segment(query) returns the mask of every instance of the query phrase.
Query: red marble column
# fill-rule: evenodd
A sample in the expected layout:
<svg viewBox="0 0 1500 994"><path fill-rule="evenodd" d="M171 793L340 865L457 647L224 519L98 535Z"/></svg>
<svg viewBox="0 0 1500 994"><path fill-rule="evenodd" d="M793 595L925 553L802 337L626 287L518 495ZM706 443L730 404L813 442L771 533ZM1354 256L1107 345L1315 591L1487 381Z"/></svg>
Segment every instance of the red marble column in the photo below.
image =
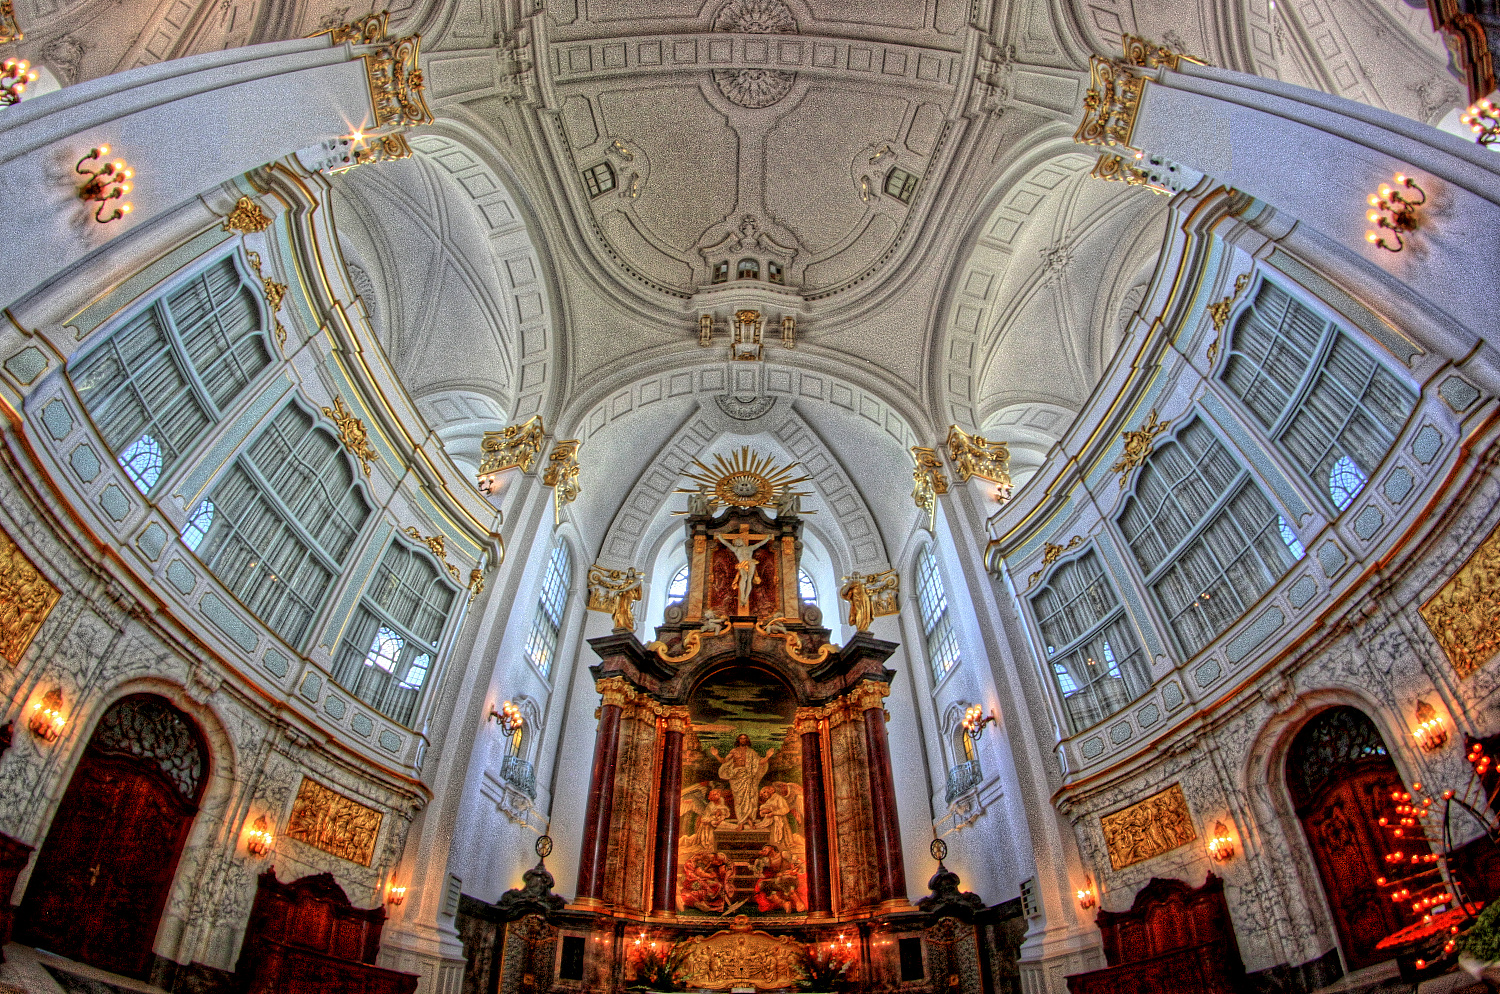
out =
<svg viewBox="0 0 1500 994"><path fill-rule="evenodd" d="M629 692L623 677L609 677L597 683L602 699L581 850L576 903L582 905L600 905L604 890L618 755L622 707Z"/></svg>
<svg viewBox="0 0 1500 994"><path fill-rule="evenodd" d="M675 915L682 780L682 746L690 712L684 707L673 707L666 712L659 789L656 808L655 858L651 910L655 913Z"/></svg>
<svg viewBox="0 0 1500 994"><path fill-rule="evenodd" d="M807 864L809 913L815 915L831 915L831 903L828 819L823 765L822 744L818 709L799 709L794 726L800 737L802 752L802 781L805 822L804 829Z"/></svg>
<svg viewBox="0 0 1500 994"><path fill-rule="evenodd" d="M889 686L875 681L864 681L850 693L851 704L863 714L875 848L878 865L878 883L881 902L906 902L904 862L886 729L883 699L889 692Z"/></svg>

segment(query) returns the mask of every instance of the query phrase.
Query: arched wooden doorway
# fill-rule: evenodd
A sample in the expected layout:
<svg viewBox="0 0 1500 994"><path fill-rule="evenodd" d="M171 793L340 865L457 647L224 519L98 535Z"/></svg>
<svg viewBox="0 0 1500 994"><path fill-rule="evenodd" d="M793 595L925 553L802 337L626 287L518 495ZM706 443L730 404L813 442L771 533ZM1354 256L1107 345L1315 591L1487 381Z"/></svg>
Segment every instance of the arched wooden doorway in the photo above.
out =
<svg viewBox="0 0 1500 994"><path fill-rule="evenodd" d="M1404 787L1379 731L1367 716L1354 707L1339 706L1320 712L1295 736L1286 761L1287 786L1307 838L1342 945L1348 970L1356 970L1391 957L1374 949L1380 940L1417 920L1408 906L1394 904L1375 882L1389 871L1384 856L1396 848L1393 836L1378 825L1378 819L1392 810L1391 792ZM1413 847L1409 840L1403 848L1409 853Z"/></svg>
<svg viewBox="0 0 1500 994"><path fill-rule="evenodd" d="M19 940L116 973L143 978L149 971L156 932L183 847L207 779L209 754L193 720L156 694L136 694L117 701L102 716L75 771L40 852L21 906Z"/></svg>

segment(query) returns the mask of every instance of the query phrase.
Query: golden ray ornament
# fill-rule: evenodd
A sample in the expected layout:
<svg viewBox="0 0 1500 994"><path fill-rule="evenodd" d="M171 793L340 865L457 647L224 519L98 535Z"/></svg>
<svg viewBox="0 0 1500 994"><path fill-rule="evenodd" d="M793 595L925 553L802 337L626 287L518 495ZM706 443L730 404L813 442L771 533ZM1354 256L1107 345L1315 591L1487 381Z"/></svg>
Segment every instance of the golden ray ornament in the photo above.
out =
<svg viewBox="0 0 1500 994"><path fill-rule="evenodd" d="M710 511L725 506L749 508L758 507L776 507L784 494L800 498L812 496L810 492L792 491L793 487L812 478L808 476L793 476L793 470L800 465L796 461L781 467L773 458L752 451L747 445L727 458L716 453L711 467L696 459L692 462L697 471L684 471L683 476L698 483L694 489L679 488L674 492L706 496Z"/></svg>

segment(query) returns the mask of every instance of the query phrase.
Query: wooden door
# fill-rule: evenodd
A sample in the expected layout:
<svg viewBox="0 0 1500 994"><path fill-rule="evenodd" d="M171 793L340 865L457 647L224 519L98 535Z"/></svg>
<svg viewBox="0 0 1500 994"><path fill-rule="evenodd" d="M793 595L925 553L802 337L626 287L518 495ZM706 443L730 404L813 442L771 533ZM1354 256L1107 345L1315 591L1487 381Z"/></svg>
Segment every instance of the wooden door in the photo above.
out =
<svg viewBox="0 0 1500 994"><path fill-rule="evenodd" d="M186 725L187 719L160 698L151 697L143 708L138 695L118 703L102 720L70 782L38 857L21 908L21 941L120 974L142 978L150 971L153 942L195 811L206 763L195 732ZM124 714L116 712L122 704L134 701ZM186 756L178 754L185 745L195 752Z"/></svg>
<svg viewBox="0 0 1500 994"><path fill-rule="evenodd" d="M1384 856L1398 848L1409 854L1415 850L1410 839L1401 846L1389 831L1378 824L1379 817L1390 815L1394 804L1389 795L1404 787L1379 735L1367 717L1352 708L1336 708L1318 715L1298 736L1288 760L1288 783L1338 932L1348 968L1353 971L1392 957L1374 948L1379 941L1417 920L1408 905L1394 903L1376 880L1390 872Z"/></svg>

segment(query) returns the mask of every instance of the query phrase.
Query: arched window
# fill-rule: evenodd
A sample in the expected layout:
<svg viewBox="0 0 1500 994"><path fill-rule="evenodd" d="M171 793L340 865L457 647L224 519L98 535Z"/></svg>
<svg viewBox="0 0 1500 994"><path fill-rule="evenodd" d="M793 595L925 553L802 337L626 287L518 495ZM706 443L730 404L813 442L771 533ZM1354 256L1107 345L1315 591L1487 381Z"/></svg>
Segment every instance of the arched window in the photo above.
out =
<svg viewBox="0 0 1500 994"><path fill-rule="evenodd" d="M1172 441L1158 447L1142 468L1133 494L1116 520L1175 636L1184 659L1191 657L1231 625L1300 558L1301 544L1241 466L1202 421L1192 421Z"/></svg>
<svg viewBox="0 0 1500 994"><path fill-rule="evenodd" d="M544 577L532 626L527 641L525 652L528 659L545 675L550 675L566 607L571 579L570 551L566 542L559 541L554 549Z"/></svg>
<svg viewBox="0 0 1500 994"><path fill-rule="evenodd" d="M681 601L686 598L688 591L689 569L688 565L683 565L673 577L667 589L666 599L669 603Z"/></svg>
<svg viewBox="0 0 1500 994"><path fill-rule="evenodd" d="M71 369L69 374L87 411L129 478L145 494L221 419L226 409L271 361L256 294L230 256L209 265L202 273L155 301L127 321Z"/></svg>
<svg viewBox="0 0 1500 994"><path fill-rule="evenodd" d="M211 499L203 498L189 517L182 531L182 539L189 549L196 552L207 535L212 525L215 507Z"/></svg>
<svg viewBox="0 0 1500 994"><path fill-rule="evenodd" d="M799 596L802 603L817 605L817 592L816 585L811 576L806 569L799 567L798 572Z"/></svg>
<svg viewBox="0 0 1500 994"><path fill-rule="evenodd" d="M759 264L757 260L753 259L743 259L738 263L737 270L737 279L759 279Z"/></svg>
<svg viewBox="0 0 1500 994"><path fill-rule="evenodd" d="M354 617L346 627L332 671L333 678L355 696L397 722L411 725L421 693L437 655L439 641L456 600L458 589L428 555L394 538L362 597Z"/></svg>
<svg viewBox="0 0 1500 994"><path fill-rule="evenodd" d="M939 681L959 663L960 652L950 616L945 591L932 548L929 544L920 553L918 561L918 603L928 659L933 671L935 681Z"/></svg>
<svg viewBox="0 0 1500 994"><path fill-rule="evenodd" d="M326 595L372 510L338 437L320 425L296 403L288 403L218 481L211 496L211 523L197 550L202 561L247 608L294 646L301 646Z"/></svg>
<svg viewBox="0 0 1500 994"><path fill-rule="evenodd" d="M1311 484L1339 512L1349 506L1388 452L1415 405L1415 395L1352 338L1274 284L1266 281L1235 327L1221 379L1242 402L1267 434L1297 465Z"/></svg>
<svg viewBox="0 0 1500 994"><path fill-rule="evenodd" d="M1150 685L1149 667L1123 613L1117 594L1104 573L1097 555L1092 551L1056 568L1043 588L1030 599L1044 642L1046 662L1063 700L1071 732L1076 733L1121 710L1144 693Z"/></svg>

